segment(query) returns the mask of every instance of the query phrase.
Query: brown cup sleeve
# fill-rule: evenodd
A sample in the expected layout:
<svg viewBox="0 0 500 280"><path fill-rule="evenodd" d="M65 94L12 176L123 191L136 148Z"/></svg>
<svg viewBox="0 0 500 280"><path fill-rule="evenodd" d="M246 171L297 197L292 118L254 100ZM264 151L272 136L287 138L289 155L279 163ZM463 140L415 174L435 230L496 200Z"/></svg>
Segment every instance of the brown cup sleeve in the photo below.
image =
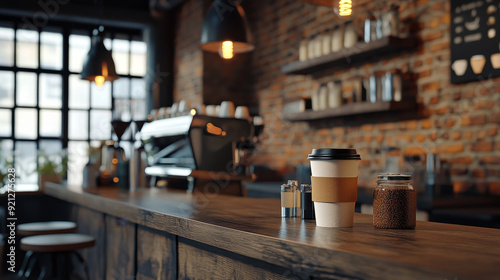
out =
<svg viewBox="0 0 500 280"><path fill-rule="evenodd" d="M357 198L357 177L343 177L339 178L333 177L319 177L311 176L312 200L316 202L356 202Z"/></svg>

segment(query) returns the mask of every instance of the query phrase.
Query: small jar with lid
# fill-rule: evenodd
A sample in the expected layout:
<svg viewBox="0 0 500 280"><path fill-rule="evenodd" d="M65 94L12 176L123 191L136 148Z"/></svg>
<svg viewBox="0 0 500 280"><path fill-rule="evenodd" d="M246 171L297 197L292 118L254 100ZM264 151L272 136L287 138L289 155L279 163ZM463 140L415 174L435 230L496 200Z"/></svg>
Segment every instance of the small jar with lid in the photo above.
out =
<svg viewBox="0 0 500 280"><path fill-rule="evenodd" d="M303 38L300 42L299 51L299 61L306 61L308 58L308 45L309 43L307 39Z"/></svg>
<svg viewBox="0 0 500 280"><path fill-rule="evenodd" d="M307 57L308 59L312 59L316 57L315 54L315 49L316 35L314 35L309 39L307 47Z"/></svg>
<svg viewBox="0 0 500 280"><path fill-rule="evenodd" d="M411 175L395 174L383 174L378 176L377 181L377 185L373 193L373 224L375 228L382 229L414 229L416 224L416 192L411 183Z"/></svg>
<svg viewBox="0 0 500 280"><path fill-rule="evenodd" d="M327 55L331 53L332 51L332 35L330 29L326 29L324 33L323 31L322 38L322 55Z"/></svg>

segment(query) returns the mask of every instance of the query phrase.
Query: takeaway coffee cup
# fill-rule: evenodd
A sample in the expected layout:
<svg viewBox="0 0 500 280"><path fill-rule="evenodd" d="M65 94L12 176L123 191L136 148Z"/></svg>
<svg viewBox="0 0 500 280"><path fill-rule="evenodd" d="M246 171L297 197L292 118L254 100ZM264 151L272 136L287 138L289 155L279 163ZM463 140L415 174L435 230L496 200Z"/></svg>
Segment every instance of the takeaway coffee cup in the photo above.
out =
<svg viewBox="0 0 500 280"><path fill-rule="evenodd" d="M312 199L314 202L316 221L316 226L327 227L352 227L353 223L354 211L357 194L358 163L360 159L360 155L356 153L356 149L313 149L312 153L308 155L308 160L310 160L312 177L311 176L312 194Z"/></svg>

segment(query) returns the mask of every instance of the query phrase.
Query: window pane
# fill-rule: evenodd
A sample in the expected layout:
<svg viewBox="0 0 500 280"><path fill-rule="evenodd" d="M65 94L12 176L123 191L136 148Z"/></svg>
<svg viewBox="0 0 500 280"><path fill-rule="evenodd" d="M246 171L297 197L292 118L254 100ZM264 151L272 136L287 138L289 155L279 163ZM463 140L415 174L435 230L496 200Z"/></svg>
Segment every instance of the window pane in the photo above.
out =
<svg viewBox="0 0 500 280"><path fill-rule="evenodd" d="M9 71L0 71L0 107L13 107L14 103L14 98L13 100L14 92L14 73Z"/></svg>
<svg viewBox="0 0 500 280"><path fill-rule="evenodd" d="M131 101L132 119L137 120L143 120L147 119L146 100L144 99L134 99Z"/></svg>
<svg viewBox="0 0 500 280"><path fill-rule="evenodd" d="M69 123L68 127L69 131L69 138L71 139L80 140L84 140L88 139L88 111L70 110L69 113Z"/></svg>
<svg viewBox="0 0 500 280"><path fill-rule="evenodd" d="M83 181L83 170L88 161L88 151L89 147L87 142L75 141L69 141L68 146L68 174L67 179L68 185L81 185Z"/></svg>
<svg viewBox="0 0 500 280"><path fill-rule="evenodd" d="M30 109L18 108L15 112L15 138L36 139L37 137L37 113L36 109Z"/></svg>
<svg viewBox="0 0 500 280"><path fill-rule="evenodd" d="M41 32L40 36L41 46L41 66L42 68L58 70L62 69L62 48L63 38L62 34L49 32Z"/></svg>
<svg viewBox="0 0 500 280"><path fill-rule="evenodd" d="M40 135L43 136L47 136L60 137L61 135L61 129L62 125L61 120L61 111L57 110L40 110Z"/></svg>
<svg viewBox="0 0 500 280"><path fill-rule="evenodd" d="M38 177L36 170L36 154L37 156L36 142L31 142L17 141L15 151L15 164L16 172L18 175L18 179L17 183L37 183Z"/></svg>
<svg viewBox="0 0 500 280"><path fill-rule="evenodd" d="M11 140L0 140L0 158L7 159L8 161L12 161L13 151L13 141Z"/></svg>
<svg viewBox="0 0 500 280"><path fill-rule="evenodd" d="M96 83L91 83L91 107L94 108L111 109L111 84L110 82L106 82L101 88L99 88L94 84Z"/></svg>
<svg viewBox="0 0 500 280"><path fill-rule="evenodd" d="M78 72L78 73L82 71L83 61L87 54L90 49L91 44L91 40L89 36L77 35L69 35L69 70L72 72Z"/></svg>
<svg viewBox="0 0 500 280"><path fill-rule="evenodd" d="M131 119L130 104L130 100L128 99L115 99L114 102L115 102L115 106L113 115L113 119L115 119L125 121L130 121Z"/></svg>
<svg viewBox="0 0 500 280"><path fill-rule="evenodd" d="M90 138L93 140L107 140L111 139L111 111L103 110L91 110L90 115L91 113L90 124Z"/></svg>
<svg viewBox="0 0 500 280"><path fill-rule="evenodd" d="M40 103L40 107L47 108L61 108L62 104L61 98L62 96L62 78L60 75L52 74L40 74L40 97L39 99Z"/></svg>
<svg viewBox="0 0 500 280"><path fill-rule="evenodd" d="M62 145L61 141L55 140L41 140L39 143L39 150L43 151L47 154L49 155L58 154L62 151Z"/></svg>
<svg viewBox="0 0 500 280"><path fill-rule="evenodd" d="M131 97L134 98L146 98L146 84L144 79L132 79L131 82Z"/></svg>
<svg viewBox="0 0 500 280"><path fill-rule="evenodd" d="M121 78L113 82L113 96L116 98L131 98L129 97L130 87L130 80L127 78Z"/></svg>
<svg viewBox="0 0 500 280"><path fill-rule="evenodd" d="M17 92L16 99L17 105L22 106L36 106L36 99L37 77L36 73L18 72L17 75L17 82L16 80L17 88Z"/></svg>
<svg viewBox="0 0 500 280"><path fill-rule="evenodd" d="M84 80L80 79L80 75L69 75L69 108L76 109L89 109L89 97L90 85L89 81Z"/></svg>
<svg viewBox="0 0 500 280"><path fill-rule="evenodd" d="M7 66L13 66L14 64L14 31L12 28L8 28L0 27L0 65Z"/></svg>
<svg viewBox="0 0 500 280"><path fill-rule="evenodd" d="M103 44L104 42L104 44L106 48L106 49L111 51L112 47L112 43L111 39L107 38L105 38Z"/></svg>
<svg viewBox="0 0 500 280"><path fill-rule="evenodd" d="M0 136L4 136L8 137L11 136L11 110L7 110L3 109L2 111L0 108Z"/></svg>
<svg viewBox="0 0 500 280"><path fill-rule="evenodd" d="M132 75L141 76L145 76L146 74L147 60L147 46L145 42L137 41L132 41L131 44L131 51L130 74Z"/></svg>
<svg viewBox="0 0 500 280"><path fill-rule="evenodd" d="M129 41L120 39L113 39L112 48L112 56L115 63L116 71L118 74L122 74L126 75L129 74L129 57L130 45Z"/></svg>
<svg viewBox="0 0 500 280"><path fill-rule="evenodd" d="M17 30L16 34L17 44L17 55L16 53L17 65L19 67L34 68L38 68L38 32L30 30Z"/></svg>

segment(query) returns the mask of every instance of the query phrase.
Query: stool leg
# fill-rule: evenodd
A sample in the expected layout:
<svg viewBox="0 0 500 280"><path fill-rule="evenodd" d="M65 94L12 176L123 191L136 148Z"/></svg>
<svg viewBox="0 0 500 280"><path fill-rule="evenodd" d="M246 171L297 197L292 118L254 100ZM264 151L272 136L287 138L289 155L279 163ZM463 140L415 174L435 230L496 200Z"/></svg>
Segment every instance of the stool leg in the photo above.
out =
<svg viewBox="0 0 500 280"><path fill-rule="evenodd" d="M37 262L39 262L38 256L39 255L33 252L32 256L30 256L30 260L28 262L28 266L26 270L23 274L23 279L29 279L33 270L34 269Z"/></svg>
<svg viewBox="0 0 500 280"><path fill-rule="evenodd" d="M83 264L84 268L85 275L87 280L90 280L89 273L88 265L87 264L84 258L76 251L71 251L77 258L80 262L81 263Z"/></svg>
<svg viewBox="0 0 500 280"><path fill-rule="evenodd" d="M23 277L24 274L28 264L33 254L33 251L29 250L30 251L27 251L24 257L24 259L20 269L18 272L18 278Z"/></svg>

